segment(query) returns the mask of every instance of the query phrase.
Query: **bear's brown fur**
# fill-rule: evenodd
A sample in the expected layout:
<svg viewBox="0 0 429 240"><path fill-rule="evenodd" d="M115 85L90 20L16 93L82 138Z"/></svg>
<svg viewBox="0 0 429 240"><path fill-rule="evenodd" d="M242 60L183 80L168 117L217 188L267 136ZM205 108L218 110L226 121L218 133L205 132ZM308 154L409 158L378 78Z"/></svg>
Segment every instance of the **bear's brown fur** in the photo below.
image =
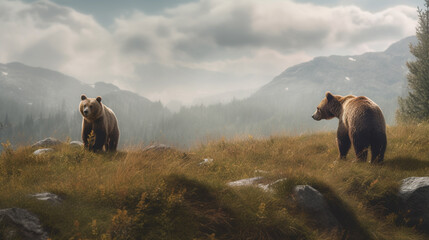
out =
<svg viewBox="0 0 429 240"><path fill-rule="evenodd" d="M103 104L101 102L101 97L93 98L88 98L83 94L81 97L81 101L79 107L80 112L83 116L82 125L82 130L81 134L85 147L91 149L89 150L98 151L103 150L103 145L106 151L116 151L119 139L119 131L117 118L112 110ZM92 131L96 140L92 143L90 143L88 138Z"/></svg>
<svg viewBox="0 0 429 240"><path fill-rule="evenodd" d="M314 119L318 121L322 119L330 119L336 117L339 119L339 123L337 133L337 141L340 154L340 158L345 159L352 143L357 157L358 161L367 161L368 149L371 146L371 163L380 163L383 161L387 143L386 132L386 126L384 117L382 112L378 105L368 98L363 96L358 97L350 95L345 96L334 95L327 91L325 98L321 101L312 117Z"/></svg>

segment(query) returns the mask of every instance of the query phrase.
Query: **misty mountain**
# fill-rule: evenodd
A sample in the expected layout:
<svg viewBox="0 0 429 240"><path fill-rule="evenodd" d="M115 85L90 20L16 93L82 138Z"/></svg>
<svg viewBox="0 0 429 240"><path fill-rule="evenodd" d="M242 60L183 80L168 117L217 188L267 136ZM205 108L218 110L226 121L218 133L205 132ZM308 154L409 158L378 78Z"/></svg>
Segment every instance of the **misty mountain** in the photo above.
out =
<svg viewBox="0 0 429 240"><path fill-rule="evenodd" d="M134 142L137 138L141 141L148 141L152 140L161 127L162 120L172 114L158 102L152 102L146 98L132 92L122 90L112 84L99 82L94 84L85 84L76 79L55 71L42 68L31 67L17 62L5 64L0 64L0 122L7 121L17 129L20 124L22 129L15 132L13 138L22 133L18 132L26 128L25 123L31 123L37 134L29 133L28 138L39 138L54 135L58 137L70 136L74 139L80 139L81 116L78 110L81 94L85 94L89 97L101 96L103 103L112 108L120 120L119 123L124 142ZM51 129L47 127L46 131L39 130L49 121Z"/></svg>
<svg viewBox="0 0 429 240"><path fill-rule="evenodd" d="M413 59L412 55L409 51L409 44L418 42L416 38L412 36L399 41L393 44L383 52L373 52L352 56L340 56L318 57L310 61L288 68L282 73L255 93L251 98L278 103L279 108L286 112L300 113L307 116L302 120L311 122L310 116L324 95L325 91L330 91L335 94L342 95L346 95L350 94L358 96L364 95L375 101L382 109L389 124L394 123L394 118L397 107L397 97L406 94L407 86L406 75L408 70L406 66L406 62Z"/></svg>
<svg viewBox="0 0 429 240"><path fill-rule="evenodd" d="M416 37L410 37L393 44L383 52L374 52L351 56L340 56L318 57L310 61L290 67L247 98L239 100L235 99L226 104L220 103L208 106L200 105L184 108L180 103L170 104L179 111L171 114L160 102L152 102L137 94L122 90L112 84L98 83L91 85L82 83L78 80L54 71L26 66L20 63L0 64L0 122L13 123L13 127L0 130L0 141L8 139L18 143L49 136L64 138L69 136L73 139L80 139L80 130L81 118L78 108L81 93L85 93L88 97L102 96L103 102L114 110L119 120L122 145L154 142L160 142L186 148L193 144L204 143L208 140L224 137L245 136L267 136L279 134L298 134L303 132L335 129L337 124L335 120L317 122L310 118L326 91L342 95L364 95L374 100L383 110L388 124L393 124L396 110L398 97L407 93L406 62L414 58L409 51L409 43L416 43Z"/></svg>
<svg viewBox="0 0 429 240"><path fill-rule="evenodd" d="M408 37L392 45L382 52L373 52L352 56L340 56L318 57L310 61L290 67L283 72L248 98L241 100L235 100L227 104L217 104L206 107L198 106L183 108L166 121L166 129L170 129L168 139L175 139L179 136L187 136L181 141L200 141L214 138L240 136L267 136L285 133L290 134L297 134L310 131L331 130L336 128L338 121L334 120L316 122L311 117L317 106L324 97L326 91L341 95L365 95L375 101L381 108L388 124L393 124L397 107L398 96L405 95L407 91L406 75L407 71L406 62L414 58L409 51L409 44L417 41L415 37ZM180 126L182 132L178 133L174 126Z"/></svg>
<svg viewBox="0 0 429 240"><path fill-rule="evenodd" d="M192 105L207 105L205 106L221 103L228 103L235 99L238 100L245 99L251 96L256 90L257 89L244 89L242 90L229 91L204 97L200 97L193 100Z"/></svg>
<svg viewBox="0 0 429 240"><path fill-rule="evenodd" d="M14 62L7 64L0 64L0 97L6 100L14 102L18 104L10 107L25 106L32 106L31 109L38 112L54 110L60 108L69 112L76 110L80 101L80 95L85 94L90 97L102 96L107 101L109 101L108 95L113 95L124 98L130 98L147 107L154 103L147 99L130 92L121 90L115 85L101 82L93 84L85 84L74 78L70 77L58 72L46 69L27 66L21 63ZM6 109L2 108L2 115Z"/></svg>

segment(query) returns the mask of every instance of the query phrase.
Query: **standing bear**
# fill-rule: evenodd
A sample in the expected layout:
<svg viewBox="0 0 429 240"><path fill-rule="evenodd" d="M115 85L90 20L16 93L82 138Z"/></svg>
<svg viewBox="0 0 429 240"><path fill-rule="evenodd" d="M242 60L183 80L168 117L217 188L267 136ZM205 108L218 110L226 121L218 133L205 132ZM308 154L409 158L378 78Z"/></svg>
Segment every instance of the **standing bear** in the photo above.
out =
<svg viewBox="0 0 429 240"><path fill-rule="evenodd" d="M358 161L367 161L368 149L371 146L371 163L380 163L383 161L387 143L386 134L386 126L384 117L382 112L378 105L368 98L364 96L357 97L352 95L344 96L334 95L329 92L327 92L325 97L318 106L316 111L312 116L313 119L319 121L322 119L331 119L335 117L339 118L339 123L337 131L337 141L341 159L345 159L352 143L357 157Z"/></svg>
<svg viewBox="0 0 429 240"><path fill-rule="evenodd" d="M81 97L81 101L79 107L80 112L83 116L82 125L82 130L81 134L84 145L87 148L94 151L99 151L103 150L103 145L106 151L116 151L119 139L119 131L117 118L112 110L106 106L102 104L101 97L93 98L88 98L83 94ZM90 138L91 131L93 133L93 137Z"/></svg>

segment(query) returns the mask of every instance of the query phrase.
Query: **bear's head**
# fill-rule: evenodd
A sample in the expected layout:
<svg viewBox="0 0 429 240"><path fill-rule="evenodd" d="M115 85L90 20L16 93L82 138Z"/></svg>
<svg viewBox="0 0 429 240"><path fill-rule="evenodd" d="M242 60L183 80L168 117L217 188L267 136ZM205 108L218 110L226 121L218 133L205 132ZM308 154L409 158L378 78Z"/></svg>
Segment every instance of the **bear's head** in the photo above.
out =
<svg viewBox="0 0 429 240"><path fill-rule="evenodd" d="M87 98L86 95L82 94L81 97L81 101L79 107L80 112L84 118L88 120L93 121L99 118L103 113L103 107L101 101L101 97L93 98Z"/></svg>
<svg viewBox="0 0 429 240"><path fill-rule="evenodd" d="M341 108L341 104L338 100L342 97L341 96L337 96L330 93L331 92L326 92L325 97L320 103L317 108L312 117L314 120L319 121L323 119L331 119L338 115L339 112Z"/></svg>

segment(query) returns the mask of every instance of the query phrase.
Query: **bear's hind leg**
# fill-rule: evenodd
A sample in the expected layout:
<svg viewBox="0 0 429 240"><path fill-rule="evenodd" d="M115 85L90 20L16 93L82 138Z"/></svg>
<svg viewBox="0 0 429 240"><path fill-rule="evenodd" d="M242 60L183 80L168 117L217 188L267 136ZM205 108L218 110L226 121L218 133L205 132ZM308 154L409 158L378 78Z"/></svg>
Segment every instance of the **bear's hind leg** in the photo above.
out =
<svg viewBox="0 0 429 240"><path fill-rule="evenodd" d="M117 141L115 138L110 138L109 141L108 146L108 150L111 151L116 151L118 142Z"/></svg>
<svg viewBox="0 0 429 240"><path fill-rule="evenodd" d="M386 136L383 132L376 137L374 139L371 145L371 163L382 163L384 159L384 156L386 148L387 142Z"/></svg>
<svg viewBox="0 0 429 240"><path fill-rule="evenodd" d="M117 150L117 146L119 141L119 130L117 126L115 126L109 138L108 145L109 143L108 149L109 147L109 151L115 151Z"/></svg>
<svg viewBox="0 0 429 240"><path fill-rule="evenodd" d="M337 141L338 147L340 154L340 159L341 159L345 160L348 152L351 146L351 142L349 137L348 132L344 125L341 123L340 123L337 130Z"/></svg>
<svg viewBox="0 0 429 240"><path fill-rule="evenodd" d="M364 149L357 150L355 149L356 156L358 161L361 162L365 162L367 161L368 149L369 148L362 148Z"/></svg>
<svg viewBox="0 0 429 240"><path fill-rule="evenodd" d="M368 149L370 145L369 140L369 135L362 132L359 133L356 133L352 134L353 144L354 149L356 154L357 160L361 162L365 162L367 161Z"/></svg>

